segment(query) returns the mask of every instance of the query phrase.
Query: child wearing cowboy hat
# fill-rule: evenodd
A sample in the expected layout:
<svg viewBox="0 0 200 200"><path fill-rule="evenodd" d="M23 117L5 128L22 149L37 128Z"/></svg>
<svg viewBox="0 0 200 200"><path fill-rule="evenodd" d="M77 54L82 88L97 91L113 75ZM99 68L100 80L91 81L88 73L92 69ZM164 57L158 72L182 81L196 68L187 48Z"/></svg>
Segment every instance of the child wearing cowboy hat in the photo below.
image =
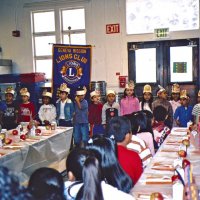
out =
<svg viewBox="0 0 200 200"><path fill-rule="evenodd" d="M59 126L72 127L73 125L72 121L73 123L74 110L74 106L72 101L69 97L68 99L68 95L70 92L70 88L68 88L66 83L64 83L60 85L59 92L59 99L56 103L56 107L57 115L58 124Z"/></svg>
<svg viewBox="0 0 200 200"><path fill-rule="evenodd" d="M158 97L152 104L152 111L154 111L154 109L158 106L162 106L167 110L167 114L168 118L166 119L166 123L169 128L173 127L172 126L173 120L173 111L172 107L170 103L167 99L167 93L166 89L159 85L158 84L159 90L157 92L157 97Z"/></svg>
<svg viewBox="0 0 200 200"><path fill-rule="evenodd" d="M29 101L30 97L30 93L29 93L27 88L22 88L20 91L21 96L22 100L22 102L19 106L19 120L17 121L22 122L29 122L33 119L35 119L35 107L33 103Z"/></svg>
<svg viewBox="0 0 200 200"><path fill-rule="evenodd" d="M139 101L137 97L135 97L134 92L134 88L135 86L133 81L132 80L127 84L126 84L124 92L124 97L121 99L120 104L120 110L121 116L128 114L130 114L134 112L136 112L140 110L140 106Z"/></svg>
<svg viewBox="0 0 200 200"><path fill-rule="evenodd" d="M43 126L44 125L50 125L51 123L56 121L56 109L52 102L52 93L45 91L42 94L42 98L43 104L40 108L38 114L40 120Z"/></svg>
<svg viewBox="0 0 200 200"><path fill-rule="evenodd" d="M189 99L190 99L189 95L188 95L186 90L182 90L180 94L180 98L181 106L177 108L174 115L174 119L175 119L178 126L181 127L187 127L187 124L188 122L193 120L192 111L193 107L189 105Z"/></svg>
<svg viewBox="0 0 200 200"><path fill-rule="evenodd" d="M17 127L17 122L18 110L18 106L16 102L14 100L14 96L15 92L13 88L11 87L7 87L5 91L5 103L7 107L4 112L2 118L2 128L6 129L8 130L13 129Z"/></svg>
<svg viewBox="0 0 200 200"><path fill-rule="evenodd" d="M74 130L73 134L74 138L74 142L76 146L86 146L87 143L89 139L88 113L88 103L85 97L87 91L86 87L79 86L76 91L75 103L75 107L74 126Z"/></svg>
<svg viewBox="0 0 200 200"><path fill-rule="evenodd" d="M88 118L90 125L90 136L97 134L102 134L104 133L104 129L102 125L102 121L101 117L103 104L99 101L99 95L100 95L98 91L94 91L90 93L91 103L89 106L89 111Z"/></svg>

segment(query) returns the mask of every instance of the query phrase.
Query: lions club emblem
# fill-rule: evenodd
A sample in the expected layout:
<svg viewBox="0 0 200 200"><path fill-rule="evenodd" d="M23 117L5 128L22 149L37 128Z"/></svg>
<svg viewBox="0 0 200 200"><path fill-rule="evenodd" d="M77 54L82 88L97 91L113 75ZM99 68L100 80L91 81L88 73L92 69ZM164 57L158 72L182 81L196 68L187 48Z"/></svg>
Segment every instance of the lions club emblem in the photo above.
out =
<svg viewBox="0 0 200 200"><path fill-rule="evenodd" d="M71 84L75 83L80 80L83 74L83 70L79 63L78 62L73 60L70 60L65 62L65 65L63 65L60 72L61 74L63 79L67 82Z"/></svg>

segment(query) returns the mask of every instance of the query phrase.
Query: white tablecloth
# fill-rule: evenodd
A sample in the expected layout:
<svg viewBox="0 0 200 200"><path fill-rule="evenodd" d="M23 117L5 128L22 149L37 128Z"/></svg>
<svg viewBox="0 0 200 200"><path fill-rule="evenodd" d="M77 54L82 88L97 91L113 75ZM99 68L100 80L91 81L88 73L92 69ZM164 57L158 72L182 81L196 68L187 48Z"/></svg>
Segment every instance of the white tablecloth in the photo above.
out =
<svg viewBox="0 0 200 200"><path fill-rule="evenodd" d="M48 166L52 163L57 161L58 162L67 157L68 152L70 147L73 129L72 127L66 128L68 127L59 127L54 131L50 132L50 131L42 136L38 136L36 140L28 139L15 144L22 146L18 149L12 148L12 145L7 145L7 148L0 148L0 154L6 154L0 157L0 165L5 166L19 174L20 174L26 178L26 176L29 177L35 169L42 167ZM41 131L45 133L45 129Z"/></svg>
<svg viewBox="0 0 200 200"><path fill-rule="evenodd" d="M172 194L172 183L165 184L163 183L148 183L150 177L154 179L158 177L164 179L168 181L174 173L173 167L173 163L176 158L178 158L178 153L179 147L182 141L187 135L187 129L181 128L173 128L171 133L166 139L153 158L151 162L144 171L138 182L137 182L132 191L133 196L137 199L149 199L151 193L155 192L159 192L163 194L166 199L173 199ZM200 189L200 150L194 148L191 144L188 150L188 154L186 158L192 163L194 177L199 189ZM162 168L166 166L166 170ZM165 181L160 181L163 182Z"/></svg>

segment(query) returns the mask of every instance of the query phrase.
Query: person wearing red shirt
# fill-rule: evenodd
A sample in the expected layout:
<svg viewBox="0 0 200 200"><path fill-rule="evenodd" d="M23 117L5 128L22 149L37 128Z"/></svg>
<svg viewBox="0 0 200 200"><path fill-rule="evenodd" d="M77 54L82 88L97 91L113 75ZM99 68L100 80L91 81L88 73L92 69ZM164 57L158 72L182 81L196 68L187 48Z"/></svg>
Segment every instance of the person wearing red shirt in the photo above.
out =
<svg viewBox="0 0 200 200"><path fill-rule="evenodd" d="M19 122L29 122L33 119L35 118L35 107L33 103L29 101L30 95L30 94L27 89L28 88L22 88L20 91L21 96L22 98L22 102L19 106Z"/></svg>
<svg viewBox="0 0 200 200"><path fill-rule="evenodd" d="M125 117L123 116L118 116L120 117L115 117L110 120L108 129L107 133L109 137L114 138L117 144L117 154L119 162L124 170L130 177L132 180L135 185L136 183L140 177L143 171L142 162L138 154L132 150L128 149L127 146L131 141L132 136L131 127L130 121Z"/></svg>
<svg viewBox="0 0 200 200"><path fill-rule="evenodd" d="M102 116L102 109L103 105L99 100L99 93L95 91L94 91L90 93L91 103L89 106L89 113L88 118L90 125L90 136L92 136L98 134L104 134L104 127L103 129L101 114Z"/></svg>

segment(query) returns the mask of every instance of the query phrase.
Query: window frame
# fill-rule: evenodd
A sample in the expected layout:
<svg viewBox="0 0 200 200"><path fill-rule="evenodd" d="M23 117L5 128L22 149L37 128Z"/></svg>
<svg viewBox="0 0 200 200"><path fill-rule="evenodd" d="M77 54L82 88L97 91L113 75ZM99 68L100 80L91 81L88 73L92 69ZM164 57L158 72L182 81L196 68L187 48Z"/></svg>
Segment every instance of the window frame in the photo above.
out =
<svg viewBox="0 0 200 200"><path fill-rule="evenodd" d="M85 45L87 40L86 27L86 6L84 5L79 6L59 7L49 8L45 8L41 10L41 7L40 9L36 9L30 10L29 14L31 19L31 31L32 51L33 69L36 73L37 72L37 68L36 64L37 60L47 60L52 59L52 55L53 54L49 55L36 56L36 46L35 39L36 37L45 36L55 36L55 42L63 44L64 40L64 36L65 34L69 34L69 31L71 34L84 33L85 33ZM64 30L62 26L63 21L62 12L64 10L73 10L76 9L84 9L85 25L85 29L81 29L68 31L69 30ZM34 13L36 13L49 12L53 11L54 13L55 27L55 31L41 32L35 32L34 21ZM51 81L52 77L47 77L48 80ZM52 45L51 43L48 45ZM52 65L53 67L53 62Z"/></svg>

